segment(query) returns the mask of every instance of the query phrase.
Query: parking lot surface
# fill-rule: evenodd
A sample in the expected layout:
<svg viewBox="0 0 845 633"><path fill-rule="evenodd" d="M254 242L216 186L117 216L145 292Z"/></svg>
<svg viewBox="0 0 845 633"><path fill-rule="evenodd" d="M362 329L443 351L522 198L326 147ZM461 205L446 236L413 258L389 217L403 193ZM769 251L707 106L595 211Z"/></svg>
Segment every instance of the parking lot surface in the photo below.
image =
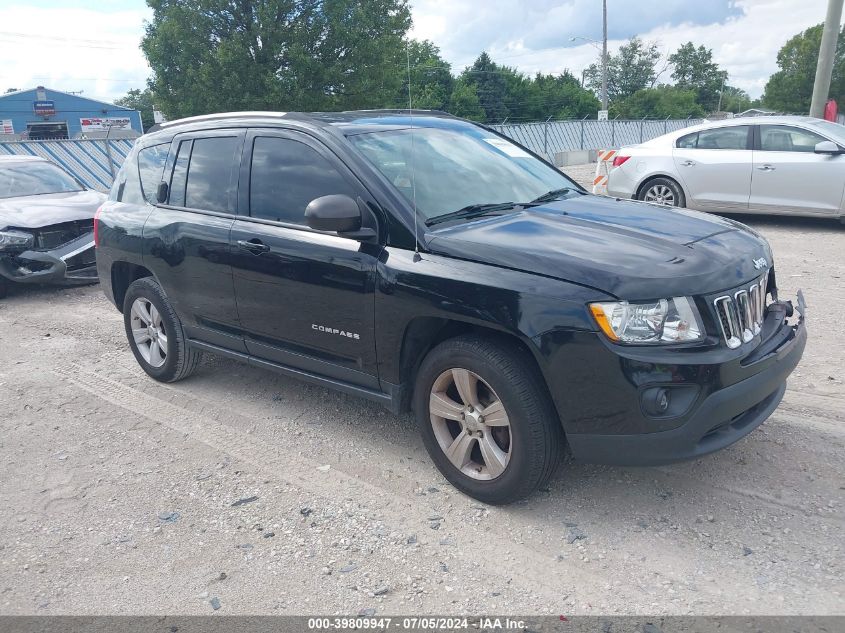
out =
<svg viewBox="0 0 845 633"><path fill-rule="evenodd" d="M432 466L410 415L396 417L374 404L229 361L208 356L194 377L171 386L153 382L136 365L125 340L121 316L95 287L18 289L0 304L0 612L7 614L207 614L363 613L676 614L843 614L843 516L845 417L845 227L829 220L741 218L771 240L782 298L803 287L809 306L809 340L804 359L791 379L785 401L768 422L735 446L699 461L658 468L628 469L565 463L546 489L519 504L498 508L485 506L454 491Z"/></svg>

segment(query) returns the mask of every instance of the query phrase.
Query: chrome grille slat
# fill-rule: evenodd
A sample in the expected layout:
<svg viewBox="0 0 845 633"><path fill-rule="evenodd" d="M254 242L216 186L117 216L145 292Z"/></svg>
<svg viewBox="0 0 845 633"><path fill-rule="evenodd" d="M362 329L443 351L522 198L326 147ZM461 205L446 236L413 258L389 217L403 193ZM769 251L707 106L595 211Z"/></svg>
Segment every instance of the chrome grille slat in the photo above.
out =
<svg viewBox="0 0 845 633"><path fill-rule="evenodd" d="M740 290L735 294L736 308L739 318L738 319L741 331L741 337L743 342L749 342L753 337L752 329L754 321L749 303L748 291L744 290Z"/></svg>
<svg viewBox="0 0 845 633"><path fill-rule="evenodd" d="M746 289L737 290L732 298L729 294L714 299L714 305L724 340L729 348L734 349L745 343L749 342L761 332L764 318L767 276L763 276Z"/></svg>

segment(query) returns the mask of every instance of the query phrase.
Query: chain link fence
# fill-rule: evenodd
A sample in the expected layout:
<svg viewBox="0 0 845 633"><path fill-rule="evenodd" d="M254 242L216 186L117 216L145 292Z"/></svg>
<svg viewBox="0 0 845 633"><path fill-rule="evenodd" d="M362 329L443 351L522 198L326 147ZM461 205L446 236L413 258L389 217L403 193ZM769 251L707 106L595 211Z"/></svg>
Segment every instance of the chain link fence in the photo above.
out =
<svg viewBox="0 0 845 633"><path fill-rule="evenodd" d="M599 121L585 119L516 124L493 125L492 128L537 153L551 157L560 152L587 150L614 149L622 146L640 143L673 131L703 122L702 119L630 120L617 120Z"/></svg>

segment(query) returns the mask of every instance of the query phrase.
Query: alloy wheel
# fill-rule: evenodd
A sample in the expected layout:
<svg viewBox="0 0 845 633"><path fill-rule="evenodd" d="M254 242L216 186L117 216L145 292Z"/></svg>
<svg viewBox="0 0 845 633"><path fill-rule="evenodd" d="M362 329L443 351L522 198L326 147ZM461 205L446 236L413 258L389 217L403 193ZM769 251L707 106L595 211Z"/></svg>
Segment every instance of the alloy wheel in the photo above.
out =
<svg viewBox="0 0 845 633"><path fill-rule="evenodd" d="M452 464L465 475L477 480L491 480L500 476L508 466L512 450L512 440L508 415L501 400L487 383L474 372L460 368L452 368L441 373L432 386L429 402L430 419L438 444Z"/></svg>
<svg viewBox="0 0 845 633"><path fill-rule="evenodd" d="M159 310L149 300L142 298L137 298L132 305L130 315L131 328L134 341L139 352L146 362L156 369L163 366L166 361L168 340Z"/></svg>
<svg viewBox="0 0 845 633"><path fill-rule="evenodd" d="M651 187L647 190L644 199L645 201L668 206L675 206L675 196L671 188L666 185L660 184Z"/></svg>

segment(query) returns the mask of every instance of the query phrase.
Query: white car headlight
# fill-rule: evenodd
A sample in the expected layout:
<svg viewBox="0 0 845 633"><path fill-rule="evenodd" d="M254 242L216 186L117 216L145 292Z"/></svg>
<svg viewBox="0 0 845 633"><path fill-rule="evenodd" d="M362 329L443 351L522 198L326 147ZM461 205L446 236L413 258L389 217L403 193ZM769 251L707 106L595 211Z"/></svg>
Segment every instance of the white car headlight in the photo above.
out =
<svg viewBox="0 0 845 633"><path fill-rule="evenodd" d="M602 302L590 304L591 313L604 334L614 342L629 344L661 344L687 342L702 340L706 335L693 300L687 297L675 297L647 302Z"/></svg>
<svg viewBox="0 0 845 633"><path fill-rule="evenodd" d="M25 250L33 246L34 242L34 235L25 232L13 230L2 230L0 233L0 251L21 250Z"/></svg>

